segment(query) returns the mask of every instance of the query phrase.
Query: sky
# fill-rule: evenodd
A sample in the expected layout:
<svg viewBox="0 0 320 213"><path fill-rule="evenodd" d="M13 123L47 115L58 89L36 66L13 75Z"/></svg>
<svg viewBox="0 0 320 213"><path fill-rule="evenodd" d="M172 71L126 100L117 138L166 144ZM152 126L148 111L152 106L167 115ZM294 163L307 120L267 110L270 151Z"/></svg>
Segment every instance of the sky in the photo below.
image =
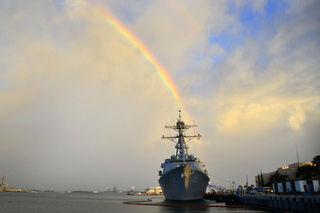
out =
<svg viewBox="0 0 320 213"><path fill-rule="evenodd" d="M313 157L320 154L320 38L320 2L315 0L259 1L227 1L152 0L148 1L118 0L1 0L0 8L0 176L4 176L9 186L18 188L48 190L95 190L102 191L116 187L121 190L137 189L141 190L158 184L160 164L175 152L174 143L161 139L162 135L175 135L163 126L174 123L178 117L178 110L182 109L182 119L198 125L195 130L188 130L188 134L201 133L201 139L189 142L190 152L206 163L211 183L219 186L230 187L232 181L239 185L245 185L247 176L250 184L254 184L254 176L261 172L271 172L278 168L297 162L297 150L300 162L311 161Z"/></svg>

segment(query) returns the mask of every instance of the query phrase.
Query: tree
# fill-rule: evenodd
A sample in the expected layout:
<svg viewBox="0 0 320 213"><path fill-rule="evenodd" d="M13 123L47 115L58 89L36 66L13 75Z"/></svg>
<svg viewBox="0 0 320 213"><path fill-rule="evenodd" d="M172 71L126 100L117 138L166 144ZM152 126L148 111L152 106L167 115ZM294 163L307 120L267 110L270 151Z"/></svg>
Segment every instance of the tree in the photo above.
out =
<svg viewBox="0 0 320 213"><path fill-rule="evenodd" d="M318 155L314 157L312 161L314 168L315 166L314 176L318 177L319 179L320 177L320 155Z"/></svg>
<svg viewBox="0 0 320 213"><path fill-rule="evenodd" d="M258 187L261 187L262 186L261 183L260 175L258 173Z"/></svg>
<svg viewBox="0 0 320 213"><path fill-rule="evenodd" d="M311 179L313 176L315 171L315 167L312 165L303 165L305 166L298 167L296 174L297 179L298 178L307 179Z"/></svg>
<svg viewBox="0 0 320 213"><path fill-rule="evenodd" d="M288 175L281 175L278 170L274 173L276 174L271 175L269 179L268 183L265 184L265 186L267 186L271 187L273 183L286 181L288 179Z"/></svg>
<svg viewBox="0 0 320 213"><path fill-rule="evenodd" d="M318 155L314 157L312 161L312 162L316 167L320 167L320 155Z"/></svg>
<svg viewBox="0 0 320 213"><path fill-rule="evenodd" d="M318 155L314 157L312 161L312 165L305 165L297 168L296 176L297 178L310 179L318 177L319 179L320 175L320 155Z"/></svg>
<svg viewBox="0 0 320 213"><path fill-rule="evenodd" d="M261 180L260 180L262 188L265 184L264 183L264 181L262 173L262 169L261 171L261 177L260 175Z"/></svg>

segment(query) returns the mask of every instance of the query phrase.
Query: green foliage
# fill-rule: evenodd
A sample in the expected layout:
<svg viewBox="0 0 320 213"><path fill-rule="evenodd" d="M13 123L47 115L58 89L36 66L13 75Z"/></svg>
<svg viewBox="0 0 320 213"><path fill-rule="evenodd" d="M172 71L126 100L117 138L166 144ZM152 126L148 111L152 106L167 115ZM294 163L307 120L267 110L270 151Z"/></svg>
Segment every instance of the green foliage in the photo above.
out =
<svg viewBox="0 0 320 213"><path fill-rule="evenodd" d="M310 179L312 178L314 173L315 167L311 165L303 165L305 166L298 167L296 174L296 177L299 178L306 179Z"/></svg>
<svg viewBox="0 0 320 213"><path fill-rule="evenodd" d="M266 185L264 183L263 174L262 176L262 172L261 170L260 183L261 181L261 186L262 186Z"/></svg>
<svg viewBox="0 0 320 213"><path fill-rule="evenodd" d="M320 155L318 155L314 157L312 161L312 162L314 165L315 166L319 168L320 168Z"/></svg>
<svg viewBox="0 0 320 213"><path fill-rule="evenodd" d="M318 177L319 179L320 177L320 155L318 155L314 157L312 161L314 168L315 166L314 172L314 176Z"/></svg>
<svg viewBox="0 0 320 213"><path fill-rule="evenodd" d="M298 167L296 175L297 178L309 179L316 178L320 178L320 155L318 155L314 157L312 161L313 165L306 165L299 167Z"/></svg>

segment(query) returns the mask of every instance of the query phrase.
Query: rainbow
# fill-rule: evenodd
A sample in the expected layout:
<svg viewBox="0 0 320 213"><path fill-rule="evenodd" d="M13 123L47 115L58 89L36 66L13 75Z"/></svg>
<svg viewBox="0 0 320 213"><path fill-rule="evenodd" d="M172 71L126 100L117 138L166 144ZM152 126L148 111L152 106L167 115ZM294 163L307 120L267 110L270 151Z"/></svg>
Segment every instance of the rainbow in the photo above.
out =
<svg viewBox="0 0 320 213"><path fill-rule="evenodd" d="M175 99L181 108L182 107L183 107L180 95L178 90L175 84L164 67L159 63L153 55L143 43L131 32L121 23L109 12L104 8L97 6L92 5L87 2L83 0L78 0L79 4L80 3L95 13L98 14L108 23L115 29L125 38L137 49L138 49L141 54L154 68L157 72L157 73L170 91L172 95Z"/></svg>
<svg viewBox="0 0 320 213"><path fill-rule="evenodd" d="M119 21L108 11L104 8L100 6L90 4L84 0L76 0L81 4L87 8L91 11L100 16L115 29L128 41L137 49L138 49L141 55L150 63L162 80L171 93L178 105L180 110L182 110L183 115L185 122L191 122L189 114L185 108L183 104L182 99L177 88L175 84L164 67L159 63L153 55L143 43L131 32Z"/></svg>
<svg viewBox="0 0 320 213"><path fill-rule="evenodd" d="M115 29L125 38L136 48L140 51L141 55L152 65L157 72L160 77L170 91L172 95L175 99L183 114L183 118L187 123L191 123L191 120L189 114L182 103L182 100L178 90L175 84L164 67L159 63L145 45L131 32L105 9L103 11L102 7L92 5L83 0L79 0L77 1L95 13L99 14L99 15ZM202 144L201 139L195 147L199 152L202 152L201 148Z"/></svg>

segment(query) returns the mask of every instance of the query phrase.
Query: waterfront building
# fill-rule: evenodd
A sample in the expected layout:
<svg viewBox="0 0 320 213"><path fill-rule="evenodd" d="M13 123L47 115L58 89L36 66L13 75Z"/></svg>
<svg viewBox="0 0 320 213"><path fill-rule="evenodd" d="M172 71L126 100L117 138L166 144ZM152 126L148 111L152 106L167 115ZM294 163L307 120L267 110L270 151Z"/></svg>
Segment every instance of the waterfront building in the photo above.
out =
<svg viewBox="0 0 320 213"><path fill-rule="evenodd" d="M5 180L4 176L2 176L2 180L0 184L0 192L3 192L8 190L9 189L8 184L5 184L4 182L4 178Z"/></svg>
<svg viewBox="0 0 320 213"><path fill-rule="evenodd" d="M269 182L270 177L276 173L277 172L282 175L287 175L288 179L296 179L296 174L298 167L304 166L307 165L313 165L312 162L298 162L296 163L290 164L287 166L278 168L276 171L274 171L267 173L262 173L256 176L255 177L256 187L264 187L262 186Z"/></svg>
<svg viewBox="0 0 320 213"><path fill-rule="evenodd" d="M148 194L156 195L163 194L162 190L160 186L155 186L157 187L151 187L147 188L145 193Z"/></svg>

